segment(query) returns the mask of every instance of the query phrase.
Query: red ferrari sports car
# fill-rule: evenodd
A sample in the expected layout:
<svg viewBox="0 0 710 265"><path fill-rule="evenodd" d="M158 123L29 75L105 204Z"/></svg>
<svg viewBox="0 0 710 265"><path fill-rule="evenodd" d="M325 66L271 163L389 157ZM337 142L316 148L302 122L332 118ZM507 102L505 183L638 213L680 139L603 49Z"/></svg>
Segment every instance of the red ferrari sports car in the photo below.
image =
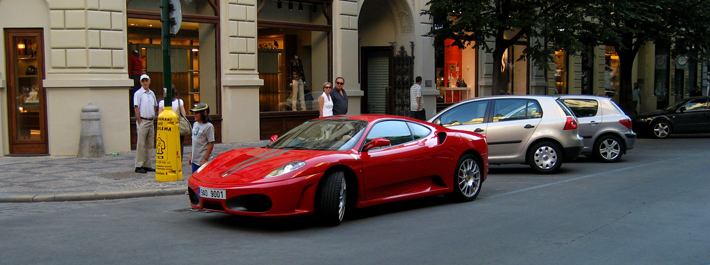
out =
<svg viewBox="0 0 710 265"><path fill-rule="evenodd" d="M448 129L444 127L404 117L383 115L359 115L355 116L339 116L310 120L295 128L265 147L236 149L224 153L202 166L189 178L188 187L190 203L193 208L246 216L271 217L282 217L315 214L327 225L337 225L341 223L349 207L362 207L419 197L446 194L461 201L470 201L476 198L487 175L488 167L488 147L485 137L475 133Z"/></svg>

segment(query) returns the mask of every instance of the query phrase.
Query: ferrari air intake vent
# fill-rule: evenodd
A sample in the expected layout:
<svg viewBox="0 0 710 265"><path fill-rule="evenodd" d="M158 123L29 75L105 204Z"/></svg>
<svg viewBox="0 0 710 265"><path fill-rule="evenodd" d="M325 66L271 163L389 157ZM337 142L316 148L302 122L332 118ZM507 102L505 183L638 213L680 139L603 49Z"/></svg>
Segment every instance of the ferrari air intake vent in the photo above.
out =
<svg viewBox="0 0 710 265"><path fill-rule="evenodd" d="M268 196L261 194L252 194L248 195L244 195L231 198L226 201L226 207L231 210L235 211L256 212L265 212L270 210L272 206L272 201Z"/></svg>
<svg viewBox="0 0 710 265"><path fill-rule="evenodd" d="M437 134L438 138L438 143L439 145L443 144L447 136L448 135L444 132L440 132Z"/></svg>
<svg viewBox="0 0 710 265"><path fill-rule="evenodd" d="M194 191L193 189L189 188L188 187L188 191L190 202L194 205L198 205L200 204L200 200L198 196Z"/></svg>

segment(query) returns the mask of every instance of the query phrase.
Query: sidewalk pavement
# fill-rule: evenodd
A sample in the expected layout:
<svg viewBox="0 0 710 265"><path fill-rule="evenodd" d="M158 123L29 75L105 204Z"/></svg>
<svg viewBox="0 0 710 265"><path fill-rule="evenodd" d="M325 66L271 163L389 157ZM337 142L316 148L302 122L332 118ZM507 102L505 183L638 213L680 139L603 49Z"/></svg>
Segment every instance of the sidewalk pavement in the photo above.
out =
<svg viewBox="0 0 710 265"><path fill-rule="evenodd" d="M185 194L188 179L191 174L191 167L188 163L189 155L185 155L182 162L183 180L168 182L156 182L155 177L155 171L144 174L134 172L135 151L125 153L109 154L99 158L83 158L60 156L0 157L0 203L15 202L33 202L99 200ZM243 143L215 144L213 153L217 155L236 148L265 146L269 140ZM190 146L185 146L185 153L189 154ZM153 153L152 164L155 167L155 158Z"/></svg>

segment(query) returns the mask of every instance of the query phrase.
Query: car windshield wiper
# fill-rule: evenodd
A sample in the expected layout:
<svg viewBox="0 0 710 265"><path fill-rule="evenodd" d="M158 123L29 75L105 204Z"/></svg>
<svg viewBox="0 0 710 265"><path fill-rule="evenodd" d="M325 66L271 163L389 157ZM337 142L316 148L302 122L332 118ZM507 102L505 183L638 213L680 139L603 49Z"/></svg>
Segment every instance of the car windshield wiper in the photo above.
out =
<svg viewBox="0 0 710 265"><path fill-rule="evenodd" d="M297 146L289 146L287 147L283 147L283 149L287 149L302 150L314 150L314 148L305 147Z"/></svg>

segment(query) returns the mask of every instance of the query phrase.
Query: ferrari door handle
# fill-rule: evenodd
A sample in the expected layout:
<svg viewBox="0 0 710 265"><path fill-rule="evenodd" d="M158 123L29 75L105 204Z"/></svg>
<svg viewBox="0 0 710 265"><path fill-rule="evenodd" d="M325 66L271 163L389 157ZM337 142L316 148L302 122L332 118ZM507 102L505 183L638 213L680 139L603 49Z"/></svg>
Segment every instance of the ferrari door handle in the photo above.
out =
<svg viewBox="0 0 710 265"><path fill-rule="evenodd" d="M474 132L479 133L484 131L484 130L480 128L476 128L474 131Z"/></svg>
<svg viewBox="0 0 710 265"><path fill-rule="evenodd" d="M536 127L530 124L528 124L523 127L526 129L528 129Z"/></svg>

